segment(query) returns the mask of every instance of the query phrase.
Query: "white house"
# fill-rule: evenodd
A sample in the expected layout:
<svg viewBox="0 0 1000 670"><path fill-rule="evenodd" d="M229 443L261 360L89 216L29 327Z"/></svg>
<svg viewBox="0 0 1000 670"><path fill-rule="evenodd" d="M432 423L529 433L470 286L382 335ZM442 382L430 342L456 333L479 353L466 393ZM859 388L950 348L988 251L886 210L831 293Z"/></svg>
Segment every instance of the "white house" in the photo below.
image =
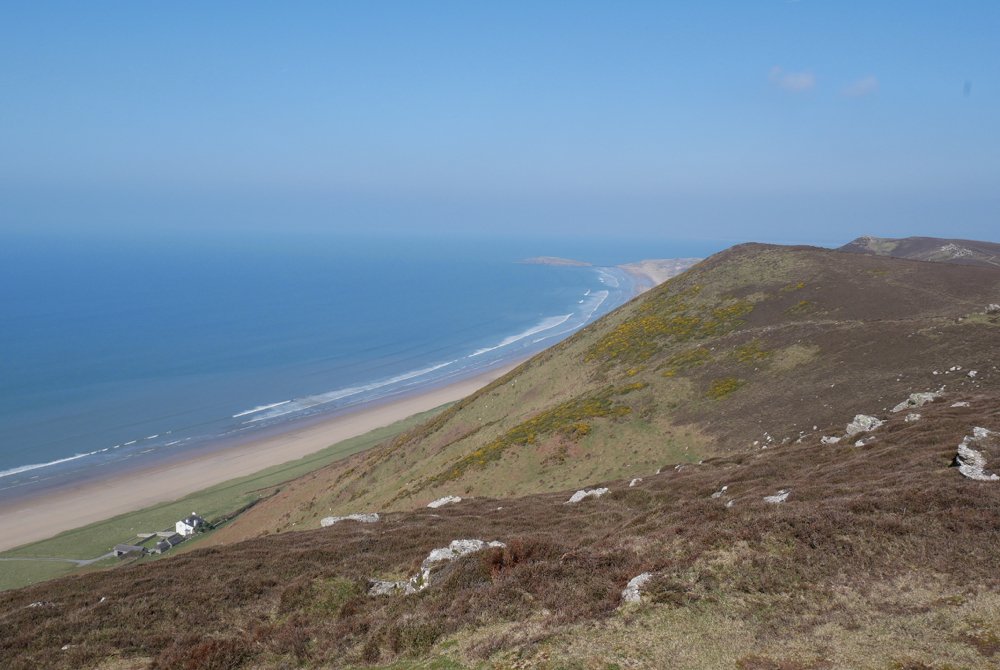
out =
<svg viewBox="0 0 1000 670"><path fill-rule="evenodd" d="M176 522L175 527L176 532L182 536L187 537L192 535L205 525L205 520L194 512L192 514L185 518Z"/></svg>

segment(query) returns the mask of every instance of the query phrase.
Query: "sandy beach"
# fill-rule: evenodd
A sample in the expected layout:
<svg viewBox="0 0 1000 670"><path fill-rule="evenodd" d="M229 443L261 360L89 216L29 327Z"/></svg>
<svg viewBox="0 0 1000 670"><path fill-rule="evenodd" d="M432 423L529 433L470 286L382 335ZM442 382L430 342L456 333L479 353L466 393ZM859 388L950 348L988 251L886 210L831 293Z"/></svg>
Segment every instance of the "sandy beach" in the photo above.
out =
<svg viewBox="0 0 1000 670"><path fill-rule="evenodd" d="M372 407L362 407L349 413L274 436L252 440L234 447L217 450L179 462L154 466L40 495L24 501L15 501L0 507L0 551L52 537L58 533L162 502L171 501L216 484L306 456L341 441L460 399L486 385L515 367L516 363L463 380Z"/></svg>
<svg viewBox="0 0 1000 670"><path fill-rule="evenodd" d="M700 258L678 258L676 259L650 259L618 266L624 271L629 273L637 282L638 293L641 293L654 287L683 272L701 260Z"/></svg>

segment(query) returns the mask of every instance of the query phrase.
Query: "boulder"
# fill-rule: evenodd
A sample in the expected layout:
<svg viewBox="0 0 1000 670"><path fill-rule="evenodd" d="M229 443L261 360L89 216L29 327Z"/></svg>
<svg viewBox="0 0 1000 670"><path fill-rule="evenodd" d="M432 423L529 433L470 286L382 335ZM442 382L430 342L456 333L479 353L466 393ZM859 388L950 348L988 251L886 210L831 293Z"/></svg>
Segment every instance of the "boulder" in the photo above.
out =
<svg viewBox="0 0 1000 670"><path fill-rule="evenodd" d="M912 412L907 414L905 418L905 422L912 422L920 420L922 416L920 413L914 413Z"/></svg>
<svg viewBox="0 0 1000 670"><path fill-rule="evenodd" d="M911 393L907 400L900 403L893 408L891 412L899 412L909 408L913 408L920 407L941 397L942 393L932 392L919 392L917 393Z"/></svg>
<svg viewBox="0 0 1000 670"><path fill-rule="evenodd" d="M790 490L786 490L782 489L775 494L770 496L766 496L762 499L767 503L776 504L784 503L788 498L790 494Z"/></svg>
<svg viewBox="0 0 1000 670"><path fill-rule="evenodd" d="M648 572L643 572L630 580L621 594L622 600L627 603L637 603L641 601L641 587L647 583L652 578L652 574Z"/></svg>
<svg viewBox="0 0 1000 670"><path fill-rule="evenodd" d="M438 499L433 501L426 506L429 508L438 508L450 504L461 502L462 498L454 495L450 495Z"/></svg>
<svg viewBox="0 0 1000 670"><path fill-rule="evenodd" d="M353 514L342 516L333 516L323 518L320 523L322 527L328 527L343 521L355 521L361 523L373 523L378 522L380 517L378 513L365 513L363 514Z"/></svg>
<svg viewBox="0 0 1000 670"><path fill-rule="evenodd" d="M835 444L839 442L841 438L833 436L821 436L821 443L825 445L831 445Z"/></svg>
<svg viewBox="0 0 1000 670"><path fill-rule="evenodd" d="M1000 481L1000 476L986 470L987 462L983 453L973 447L978 446L978 442L988 439L992 433L985 428L975 427L972 436L965 436L959 445L952 466L958 467L960 473L967 478L977 481Z"/></svg>
<svg viewBox="0 0 1000 670"><path fill-rule="evenodd" d="M860 433L874 431L886 422L873 416L860 414L855 416L853 420L846 426L846 436L851 437Z"/></svg>
<svg viewBox="0 0 1000 670"><path fill-rule="evenodd" d="M480 551L490 547L503 548L506 544L496 541L485 541L477 539L462 539L452 541L448 547L433 549L421 564L420 572L408 580L400 581L371 580L368 592L368 596L396 595L409 595L423 590L429 587L433 570L440 564L454 560L462 556Z"/></svg>
<svg viewBox="0 0 1000 670"><path fill-rule="evenodd" d="M587 498L593 497L594 498L599 498L609 492L609 488L602 487L600 488L585 490L580 490L574 493L569 500L567 500L565 504L572 504L577 503Z"/></svg>
<svg viewBox="0 0 1000 670"><path fill-rule="evenodd" d="M710 495L712 499L717 499L724 495L728 489L728 485L724 485L717 491Z"/></svg>
<svg viewBox="0 0 1000 670"><path fill-rule="evenodd" d="M635 486L643 481L642 478L633 478L628 485L630 488Z"/></svg>
<svg viewBox="0 0 1000 670"><path fill-rule="evenodd" d="M1000 314L1000 304L991 304L986 307L985 312L987 314Z"/></svg>
<svg viewBox="0 0 1000 670"><path fill-rule="evenodd" d="M970 403L967 401L959 401L954 403L949 407L954 408L961 408L970 407Z"/></svg>

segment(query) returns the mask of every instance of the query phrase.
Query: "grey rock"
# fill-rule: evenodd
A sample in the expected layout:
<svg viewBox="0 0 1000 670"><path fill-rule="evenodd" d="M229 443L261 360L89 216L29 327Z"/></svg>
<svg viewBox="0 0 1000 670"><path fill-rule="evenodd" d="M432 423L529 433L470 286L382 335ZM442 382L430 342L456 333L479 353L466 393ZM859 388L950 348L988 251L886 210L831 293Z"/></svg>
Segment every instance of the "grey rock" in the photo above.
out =
<svg viewBox="0 0 1000 670"><path fill-rule="evenodd" d="M873 431L885 423L885 422L873 416L860 414L855 416L853 420L846 426L846 436L851 437L860 433Z"/></svg>
<svg viewBox="0 0 1000 670"><path fill-rule="evenodd" d="M648 572L643 572L630 580L621 594L622 600L627 603L637 603L641 601L641 587L647 583L654 576Z"/></svg>
<svg viewBox="0 0 1000 670"><path fill-rule="evenodd" d="M775 494L770 496L766 496L762 499L767 503L776 504L784 503L790 495L790 490L786 490L782 489Z"/></svg>
<svg viewBox="0 0 1000 670"><path fill-rule="evenodd" d="M932 392L920 392L916 393L911 393L908 399L897 405L892 409L892 412L899 412L907 409L920 407L941 397L942 393Z"/></svg>
<svg viewBox="0 0 1000 670"><path fill-rule="evenodd" d="M587 490L585 489L575 492L565 504L574 504L591 497L595 498L599 498L608 493L609 489L605 487Z"/></svg>
<svg viewBox="0 0 1000 670"><path fill-rule="evenodd" d="M427 505L428 508L437 508L441 507L445 505L457 503L462 501L462 498L454 495L450 495L438 499L432 502Z"/></svg>
<svg viewBox="0 0 1000 670"><path fill-rule="evenodd" d="M344 521L354 521L362 523L373 523L378 522L380 518L378 513L366 513L362 514L353 514L342 516L332 516L321 519L321 527L328 527Z"/></svg>
<svg viewBox="0 0 1000 670"><path fill-rule="evenodd" d="M959 445L952 465L957 467L962 475L972 480L993 482L1000 481L1000 476L987 470L987 462L985 456L973 446L979 446L978 442L988 439L993 433L985 428L975 427L972 436L965 436Z"/></svg>

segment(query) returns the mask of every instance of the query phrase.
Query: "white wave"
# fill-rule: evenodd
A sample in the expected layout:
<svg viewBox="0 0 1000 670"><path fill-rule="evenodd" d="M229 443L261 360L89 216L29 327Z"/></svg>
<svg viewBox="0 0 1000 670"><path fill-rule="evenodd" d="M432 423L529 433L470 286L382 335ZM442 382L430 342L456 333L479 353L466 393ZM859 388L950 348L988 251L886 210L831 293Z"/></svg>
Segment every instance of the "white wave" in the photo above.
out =
<svg viewBox="0 0 1000 670"><path fill-rule="evenodd" d="M237 418L260 412L275 408L291 402L290 400L283 401L271 404L258 406L252 409L243 411L233 415L231 418Z"/></svg>
<svg viewBox="0 0 1000 670"><path fill-rule="evenodd" d="M557 327L561 325L571 318L572 314L550 317L543 320L535 326L515 335L507 337L498 344L492 347L483 348L476 351L468 357L472 357L481 355L509 345L537 334Z"/></svg>
<svg viewBox="0 0 1000 670"><path fill-rule="evenodd" d="M129 446L137 443L137 440L133 440L123 444L122 446Z"/></svg>
<svg viewBox="0 0 1000 670"><path fill-rule="evenodd" d="M584 294L584 297L589 296L591 292L590 288L589 290L588 288Z"/></svg>
<svg viewBox="0 0 1000 670"><path fill-rule="evenodd" d="M105 450L97 450L91 452L79 454L45 463L25 465L2 471L0 471L0 478L14 475L37 469L51 466L76 460L97 454Z"/></svg>
<svg viewBox="0 0 1000 670"><path fill-rule="evenodd" d="M182 441L180 440L176 440L167 443L163 446L167 447L175 445L180 443Z"/></svg>
<svg viewBox="0 0 1000 670"><path fill-rule="evenodd" d="M620 284L618 280L615 276L604 270L598 269L599 279L600 282L613 288L619 288Z"/></svg>
<svg viewBox="0 0 1000 670"><path fill-rule="evenodd" d="M159 437L159 434L153 434L155 435L148 436L144 439L148 440L155 439Z"/></svg>
<svg viewBox="0 0 1000 670"><path fill-rule="evenodd" d="M600 308L610 295L608 291L600 291L594 294L594 298L598 298L588 314L584 319L584 323L588 322L593 316L596 311Z"/></svg>
<svg viewBox="0 0 1000 670"><path fill-rule="evenodd" d="M457 362L453 360L405 373L391 378L368 384L346 388L293 400L286 403L281 403L282 411L267 410L262 412L257 416L244 423L251 423L263 420L276 418L288 414L308 409L354 395L374 390L395 384L428 374Z"/></svg>

